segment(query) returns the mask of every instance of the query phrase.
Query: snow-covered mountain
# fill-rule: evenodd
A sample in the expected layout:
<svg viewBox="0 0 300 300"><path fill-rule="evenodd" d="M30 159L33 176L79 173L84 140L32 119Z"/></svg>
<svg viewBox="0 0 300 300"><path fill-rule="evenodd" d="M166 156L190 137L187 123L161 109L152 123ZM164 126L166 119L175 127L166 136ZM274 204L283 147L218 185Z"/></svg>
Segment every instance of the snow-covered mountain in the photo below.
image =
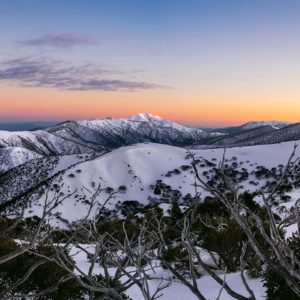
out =
<svg viewBox="0 0 300 300"><path fill-rule="evenodd" d="M43 156L60 155L83 153L94 151L95 149L89 147L88 143L80 143L72 141L72 139L69 139L55 135L45 130L38 130L34 131L24 131L16 132L0 131L0 148L15 147L22 148Z"/></svg>
<svg viewBox="0 0 300 300"><path fill-rule="evenodd" d="M226 147L243 146L256 145L269 144L280 143L290 141L296 141L300 140L300 123L296 123L278 129L273 126L263 126L241 131L225 136L217 138L210 138L203 140L201 144L197 145L202 149L204 144L210 147L221 147L228 146Z"/></svg>
<svg viewBox="0 0 300 300"><path fill-rule="evenodd" d="M128 118L112 118L77 121L67 121L42 130L16 132L0 131L0 147L18 147L23 148L44 156L53 155L62 155L84 153L104 149L110 149L141 142L151 142L183 146L199 143L199 141L209 135L200 129L194 128L189 128L150 114L139 114Z"/></svg>
<svg viewBox="0 0 300 300"><path fill-rule="evenodd" d="M241 126L243 130L253 129L258 127L267 126L271 126L275 128L275 129L279 129L287 126L293 124L289 122L273 121L261 121L259 122L251 121Z"/></svg>
<svg viewBox="0 0 300 300"><path fill-rule="evenodd" d="M242 125L218 128L207 128L205 131L209 133L220 133L228 135L231 135L241 133L245 131L268 126L268 127L272 127L275 129L279 129L294 124L294 123L278 121L261 121L259 122L255 121L251 121Z"/></svg>
<svg viewBox="0 0 300 300"><path fill-rule="evenodd" d="M143 122L155 124L162 127L167 127L176 129L182 131L193 132L197 132L202 133L203 131L196 128L191 128L183 126L179 124L162 118L162 117L153 115L148 113L139 113L139 114L132 116L127 119L127 121L132 122Z"/></svg>
<svg viewBox="0 0 300 300"><path fill-rule="evenodd" d="M215 147L236 146L243 144L241 143L246 143L250 141L250 140L259 136L260 137L275 131L277 131L277 129L272 126L262 126L260 127L255 127L251 129L238 131L236 133L221 135L217 135L213 137L212 138L213 134L212 132L209 137L205 140L202 141L202 145L206 145L211 147ZM272 143L272 141L269 142Z"/></svg>
<svg viewBox="0 0 300 300"><path fill-rule="evenodd" d="M202 130L197 128L190 128L148 113L139 113L139 114L126 118L114 118L98 119L86 121L79 121L75 123L95 131L105 138L102 142L108 146L113 145L122 146L140 142L153 142L180 146L185 145L194 144L201 141L201 140L209 135Z"/></svg>
<svg viewBox="0 0 300 300"><path fill-rule="evenodd" d="M26 149L18 147L8 147L0 149L0 174L5 172L10 169L22 164L23 164L28 161L41 157L40 155L36 153Z"/></svg>

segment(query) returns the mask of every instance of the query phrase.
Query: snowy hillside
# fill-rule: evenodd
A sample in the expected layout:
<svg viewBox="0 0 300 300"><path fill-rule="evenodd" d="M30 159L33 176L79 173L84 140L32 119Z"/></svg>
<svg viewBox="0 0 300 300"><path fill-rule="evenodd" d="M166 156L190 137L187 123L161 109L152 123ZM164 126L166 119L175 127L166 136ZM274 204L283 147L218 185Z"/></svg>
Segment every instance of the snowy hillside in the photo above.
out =
<svg viewBox="0 0 300 300"><path fill-rule="evenodd" d="M77 155L72 155L41 157L34 158L22 164L20 164L11 169L0 176L0 204L2 204L17 200L26 195L31 191L38 190L39 187L48 183L52 178L65 171L72 166L77 164L82 161L86 161L102 153L93 153L95 154Z"/></svg>
<svg viewBox="0 0 300 300"><path fill-rule="evenodd" d="M94 149L85 144L75 143L72 140L57 136L43 130L39 130L35 131L26 131L16 132L0 131L0 147L4 148L9 147L16 147L26 149L40 155L46 156L57 155L62 155L82 153L90 152L94 150Z"/></svg>
<svg viewBox="0 0 300 300"><path fill-rule="evenodd" d="M240 130L241 127L237 128L237 127L232 130L231 133L225 136L217 138L208 137L208 138L203 140L198 144L201 148L208 147L222 147L226 146L230 147L255 145L270 144L279 143L289 141L295 141L300 140L300 123L296 123L280 128L278 128L271 125L267 125L253 128L245 130Z"/></svg>
<svg viewBox="0 0 300 300"><path fill-rule="evenodd" d="M8 147L6 148L0 149L0 174L6 172L6 171L33 159L41 157L40 155L36 153L26 149L18 147Z"/></svg>
<svg viewBox="0 0 300 300"><path fill-rule="evenodd" d="M194 174L191 168L191 160L187 150L172 146L146 143L120 148L91 160L78 163L56 178L52 183L65 183L61 190L64 194L75 191L77 192L58 209L62 218L73 220L83 217L87 213L88 206L85 200L90 198L100 183L103 192L98 197L100 207L109 195L109 190L117 190L121 187L122 192L118 194L105 205L111 212L121 203L125 201L137 201L143 205L147 205L154 202L169 204L171 199L178 199L183 206L194 193ZM268 182L260 173L265 169L270 170L286 163L289 155L293 148L294 142L287 142L282 144L232 148L228 149L226 156L229 164L234 166L238 177L245 178L239 182L242 190L256 191ZM198 167L202 174L209 179L209 173L217 166L223 154L223 149L205 149L192 151L199 160ZM163 192L159 195L154 193L155 186ZM291 195L295 197L299 194L296 189ZM207 194L202 191L203 198Z"/></svg>
<svg viewBox="0 0 300 300"><path fill-rule="evenodd" d="M241 126L244 130L253 129L258 127L267 126L271 126L276 129L279 129L287 126L293 124L289 122L271 121L262 121L258 122L252 121Z"/></svg>

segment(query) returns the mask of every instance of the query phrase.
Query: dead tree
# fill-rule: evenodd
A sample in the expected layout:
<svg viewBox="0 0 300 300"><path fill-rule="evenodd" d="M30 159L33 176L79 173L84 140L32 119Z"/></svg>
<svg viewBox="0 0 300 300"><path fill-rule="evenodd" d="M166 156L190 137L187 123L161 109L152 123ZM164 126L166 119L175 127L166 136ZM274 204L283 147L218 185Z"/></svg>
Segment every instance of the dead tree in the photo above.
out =
<svg viewBox="0 0 300 300"><path fill-rule="evenodd" d="M56 190L50 197L50 188L48 188L45 193L45 197L42 208L42 211L35 229L27 233L21 240L18 236L14 236L15 239L18 239L16 250L0 257L0 265L4 264L26 253L29 253L47 240L46 234L49 220L52 216L53 211L68 198L74 194L72 193L63 196ZM6 286L6 288L0 292L0 299L20 299L26 296L28 299L32 297L31 295L22 295L14 296L10 293L26 282L33 272L37 271L38 268L48 261L45 259L41 259L34 264L27 270L26 274L22 276L15 282L11 285ZM21 210L14 206L13 215L14 218L12 224L0 231L0 238L4 238L7 236L13 237L13 231L16 227L26 219L25 216L27 205L32 195L31 192L28 196L22 199L22 205ZM1 214L2 220L6 219L6 211L4 208ZM47 292L48 293L52 291L57 287L48 287ZM67 278L62 278L58 285L65 281ZM44 291L41 295L47 294Z"/></svg>
<svg viewBox="0 0 300 300"><path fill-rule="evenodd" d="M85 289L89 295L89 299L114 300L121 300L122 298L119 292L113 287L109 285L111 277L109 273L105 272L107 276L106 280L98 280L95 268L98 266L98 262L105 253L104 244L106 233L99 233L97 227L97 222L105 205L119 193L118 191L111 191L101 206L98 202L98 197L103 191L100 184L94 192L89 200L89 204L86 215L80 220L71 223L66 220L63 221L68 230L61 230L60 232L63 237L62 241L57 241L55 237L57 230L48 225L47 230L47 239L44 243L54 251L52 256L48 256L33 250L28 252L43 260L54 263L68 274L68 278L75 279L83 289ZM90 265L87 273L72 259L80 253L85 253ZM70 256L66 253L75 248L75 253Z"/></svg>
<svg viewBox="0 0 300 300"><path fill-rule="evenodd" d="M201 247L199 237L194 234L191 229L191 226L193 222L193 214L190 212L184 214L183 223L181 227L181 235L179 241L175 241L180 244L181 249L187 253L187 263L189 271L188 277L183 274L170 262L164 258L164 254L168 249L169 245L165 238L164 229L164 223L160 220L156 219L156 228L158 229L153 232L159 242L158 243L157 257L161 262L173 275L178 281L184 285L200 300L206 300L198 284L197 280L199 276L197 269L199 266L220 285L220 289L218 299L219 299L223 290L225 290L233 299L244 300L255 300L255 296L247 284L246 280L243 280L243 283L250 296L247 297L236 292L226 283L226 267L224 274L225 274L223 279L211 266L204 262L202 255L203 251ZM210 254L213 256L216 254Z"/></svg>
<svg viewBox="0 0 300 300"><path fill-rule="evenodd" d="M289 287L300 297L300 263L299 258L291 248L287 240L283 235L281 230L286 222L285 220L279 222L276 218L273 211L273 203L274 197L294 164L299 160L295 157L297 145L295 145L293 151L288 160L281 176L273 187L266 191L261 189L261 196L263 200L264 206L267 212L267 219L263 219L256 213L248 208L243 202L240 196L238 189L226 173L225 162L226 150L218 169L221 180L225 188L225 192L207 183L201 176L198 170L195 155L192 154L193 161L192 165L195 175L195 187L200 188L208 192L227 208L232 218L236 221L247 237L249 245L264 264L270 269L279 275L284 278ZM288 218L289 224L292 221L298 225L298 230L296 234L299 238L300 227L299 208L297 202L293 210L292 217ZM269 224L267 229L265 223ZM263 239L263 245L261 242ZM259 235L257 234L258 229Z"/></svg>
<svg viewBox="0 0 300 300"><path fill-rule="evenodd" d="M64 239L62 242L56 242L53 237L55 232L52 228L48 229L48 239L47 243L52 246L55 253L51 258L33 251L31 252L41 258L55 263L62 268L84 288L88 291L89 299L108 299L117 300L122 299L121 293L126 292L131 286L136 285L140 290L145 300L153 300L158 299L161 295L162 290L170 285L170 279L159 278L160 282L154 291L150 290L149 281L155 279L148 273L155 274L155 268L152 261L155 256L151 255L153 248L153 241L148 233L147 227L144 223L139 225L137 234L133 237L129 237L124 221L122 231L124 238L120 239L115 236L113 232L101 232L98 226L98 222L101 217L101 213L104 209L106 204L118 194L118 191L111 191L107 197L103 200L101 206L98 202L98 197L103 191L99 185L96 191L89 202L89 207L86 216L73 224L67 224L69 229L68 233L62 232ZM84 253L89 261L89 267L87 271L78 266L72 258L81 253ZM69 258L65 252L71 249L76 249L75 253ZM99 275L99 266L102 270L102 277L99 281L96 275ZM118 282L118 289L111 285L111 282Z"/></svg>
<svg viewBox="0 0 300 300"><path fill-rule="evenodd" d="M169 278L159 277L155 276L156 270L160 265L155 265L154 259L156 258L157 246L157 240L153 238L150 226L145 222L136 225L138 230L136 236L130 237L126 229L125 222L123 224L124 241L121 241L110 235L113 248L108 248L109 257L111 264L117 268L120 274L133 284L137 285L141 292L145 300L154 300L160 298L163 290L171 285L172 280ZM156 288L152 292L149 285L150 281L155 279L160 281Z"/></svg>

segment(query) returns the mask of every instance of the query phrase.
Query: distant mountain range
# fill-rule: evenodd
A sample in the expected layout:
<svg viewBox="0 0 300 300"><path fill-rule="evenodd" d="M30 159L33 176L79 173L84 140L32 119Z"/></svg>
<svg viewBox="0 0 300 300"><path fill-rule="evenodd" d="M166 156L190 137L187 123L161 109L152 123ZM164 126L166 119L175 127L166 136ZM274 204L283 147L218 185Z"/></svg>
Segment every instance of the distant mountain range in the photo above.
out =
<svg viewBox="0 0 300 300"><path fill-rule="evenodd" d="M290 122L270 121L261 121L259 122L251 121L249 122L239 126L235 126L216 128L200 128L202 129L206 132L216 132L228 134L233 134L242 132L246 130L253 129L260 127L267 126L271 126L275 128L273 129L279 129L287 126L292 124L294 124Z"/></svg>
<svg viewBox="0 0 300 300"><path fill-rule="evenodd" d="M32 159L56 156L100 152L138 143L149 142L189 148L213 148L278 143L286 141L300 140L300 123L270 122L250 122L241 126L205 130L193 127L187 127L148 113L142 113L126 118L112 118L76 121L68 121L52 125L42 129L27 131L0 131L0 173ZM39 125L43 123L33 123Z"/></svg>
<svg viewBox="0 0 300 300"><path fill-rule="evenodd" d="M213 131L209 132L210 136L200 142L197 146L204 147L225 147L246 146L264 144L270 144L284 142L289 141L300 140L300 123L269 122L250 122L241 126L216 129ZM215 132L219 132L221 134L214 137L211 135Z"/></svg>
<svg viewBox="0 0 300 300"><path fill-rule="evenodd" d="M97 151L104 149L111 149L142 142L151 142L181 146L192 145L211 135L198 128L189 128L153 115L147 114L138 114L128 118L112 118L77 121L68 121L61 123L39 130L14 132L4 131L0 131L0 148L13 147L18 147L27 149L41 155L59 155L83 153Z"/></svg>

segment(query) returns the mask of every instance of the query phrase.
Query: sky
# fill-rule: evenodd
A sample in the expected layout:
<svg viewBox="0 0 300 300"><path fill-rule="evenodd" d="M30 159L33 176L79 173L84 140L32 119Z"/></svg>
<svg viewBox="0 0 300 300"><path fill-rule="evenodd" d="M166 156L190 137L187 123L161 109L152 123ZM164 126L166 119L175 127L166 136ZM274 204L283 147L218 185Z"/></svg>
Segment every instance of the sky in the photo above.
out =
<svg viewBox="0 0 300 300"><path fill-rule="evenodd" d="M125 117L141 112L147 112L185 124L212 126L221 126L241 124L248 121L273 120L300 122L300 1L295 0L94 0L0 0L0 122L9 122L39 120L91 119L109 117Z"/></svg>

